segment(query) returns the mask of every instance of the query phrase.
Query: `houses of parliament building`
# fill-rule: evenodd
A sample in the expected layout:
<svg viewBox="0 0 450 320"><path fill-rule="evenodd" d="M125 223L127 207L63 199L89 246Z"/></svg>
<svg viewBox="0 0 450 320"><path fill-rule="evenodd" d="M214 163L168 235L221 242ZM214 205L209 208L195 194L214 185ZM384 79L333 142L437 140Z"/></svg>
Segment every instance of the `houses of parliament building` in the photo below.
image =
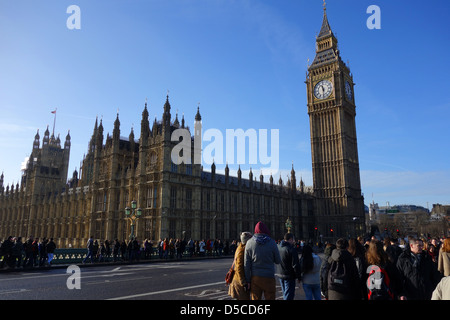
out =
<svg viewBox="0 0 450 320"><path fill-rule="evenodd" d="M175 144L171 139L172 131L186 127L183 119L173 119L168 95L165 102L161 120L150 123L147 102L142 110L140 137L135 137L132 129L128 138L121 137L119 113L115 121L112 135L104 135L103 121L96 120L87 153L83 158L81 168L68 181L68 172L71 137L68 133L63 143L46 129L42 139L37 131L31 153L20 183L5 187L3 173L0 179L0 237L17 236L53 237L59 247L83 247L90 236L99 239L129 239L132 221L125 215L125 210L134 199L143 214L134 223L134 233L139 239L180 238L204 239L215 238L226 240L238 239L240 231L252 231L257 221L264 221L268 226L274 239L281 239L289 226L298 239L331 240L341 236L355 236L365 233L364 201L361 191L355 120L354 82L348 66L342 61L335 36L332 31L324 8L323 22L316 40L316 57L309 66L306 79L307 97L307 109L310 121L313 183L312 189L305 188L303 181L297 181L293 166L288 181L276 180L271 176L266 182L263 176L254 177L252 171L243 178L240 168L235 176L230 176L227 165L224 174L216 173L214 162L209 170L203 170L202 164L173 164L170 154ZM198 108L193 130L201 130L202 117Z"/></svg>

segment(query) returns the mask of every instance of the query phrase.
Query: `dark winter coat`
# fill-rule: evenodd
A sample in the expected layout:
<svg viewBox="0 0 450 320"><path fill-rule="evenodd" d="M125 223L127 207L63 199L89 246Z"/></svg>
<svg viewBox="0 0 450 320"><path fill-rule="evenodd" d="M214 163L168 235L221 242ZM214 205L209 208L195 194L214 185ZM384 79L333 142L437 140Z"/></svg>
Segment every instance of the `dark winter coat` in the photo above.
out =
<svg viewBox="0 0 450 320"><path fill-rule="evenodd" d="M441 276L437 270L436 266L432 261L431 257L424 251L417 255L415 255L407 248L399 257L397 261L397 268L399 273L401 284L401 290L398 296L404 296L409 300L430 300L434 289L440 281Z"/></svg>
<svg viewBox="0 0 450 320"><path fill-rule="evenodd" d="M276 276L284 280L291 280L296 279L301 280L301 268L296 248L288 242L284 240L282 240L278 247L280 255L281 261L279 265L276 265Z"/></svg>
<svg viewBox="0 0 450 320"><path fill-rule="evenodd" d="M328 261L330 264L330 268L328 274L332 272L333 267L333 263L342 263L345 267L348 279L349 279L348 284L346 287L339 286L330 282L330 278L328 278L328 300L349 300L362 299L361 294L360 287L361 289L360 279L355 261L351 254L345 249L334 249Z"/></svg>

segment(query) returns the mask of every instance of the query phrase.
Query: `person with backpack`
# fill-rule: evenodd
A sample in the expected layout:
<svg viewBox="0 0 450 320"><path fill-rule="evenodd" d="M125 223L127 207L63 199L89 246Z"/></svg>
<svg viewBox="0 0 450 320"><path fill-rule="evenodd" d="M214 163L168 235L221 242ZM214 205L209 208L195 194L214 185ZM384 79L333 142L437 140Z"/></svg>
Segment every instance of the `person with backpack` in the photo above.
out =
<svg viewBox="0 0 450 320"><path fill-rule="evenodd" d="M396 267L390 259L383 246L383 243L379 241L371 241L366 252L366 260L368 265L367 269L368 277L366 282L367 292L367 300L396 300L399 287L399 276Z"/></svg>
<svg viewBox="0 0 450 320"><path fill-rule="evenodd" d="M343 238L339 238L336 243L336 249L334 249L328 261L330 264L328 275L328 300L359 300L362 298L360 288L361 288L358 270L354 259L348 250L349 244L347 240Z"/></svg>

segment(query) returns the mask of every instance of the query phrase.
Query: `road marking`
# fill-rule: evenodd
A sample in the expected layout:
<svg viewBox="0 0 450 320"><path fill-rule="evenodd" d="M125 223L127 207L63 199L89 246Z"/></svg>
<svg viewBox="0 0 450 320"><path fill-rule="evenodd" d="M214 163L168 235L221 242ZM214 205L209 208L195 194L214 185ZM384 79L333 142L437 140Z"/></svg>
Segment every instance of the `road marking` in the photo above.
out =
<svg viewBox="0 0 450 320"><path fill-rule="evenodd" d="M160 294L173 292L186 290L215 285L224 284L224 280L219 282L211 283L186 287L173 289L145 293L132 295L107 299L105 300L119 300L130 299L147 296Z"/></svg>
<svg viewBox="0 0 450 320"><path fill-rule="evenodd" d="M25 289L15 289L17 290L1 291L0 290L0 294L5 294L18 293L27 292L31 290Z"/></svg>

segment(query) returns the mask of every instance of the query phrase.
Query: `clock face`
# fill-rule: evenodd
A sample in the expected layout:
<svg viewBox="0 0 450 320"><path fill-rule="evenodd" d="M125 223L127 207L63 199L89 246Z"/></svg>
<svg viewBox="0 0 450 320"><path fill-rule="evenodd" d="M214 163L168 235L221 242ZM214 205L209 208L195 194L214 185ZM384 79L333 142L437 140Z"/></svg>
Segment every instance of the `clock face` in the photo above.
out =
<svg viewBox="0 0 450 320"><path fill-rule="evenodd" d="M324 99L330 96L330 95L332 91L332 83L328 80L322 80L315 85L314 90L314 94L316 98L320 99Z"/></svg>
<svg viewBox="0 0 450 320"><path fill-rule="evenodd" d="M349 100L352 100L352 89L350 84L347 80L345 83L345 91L346 95Z"/></svg>

